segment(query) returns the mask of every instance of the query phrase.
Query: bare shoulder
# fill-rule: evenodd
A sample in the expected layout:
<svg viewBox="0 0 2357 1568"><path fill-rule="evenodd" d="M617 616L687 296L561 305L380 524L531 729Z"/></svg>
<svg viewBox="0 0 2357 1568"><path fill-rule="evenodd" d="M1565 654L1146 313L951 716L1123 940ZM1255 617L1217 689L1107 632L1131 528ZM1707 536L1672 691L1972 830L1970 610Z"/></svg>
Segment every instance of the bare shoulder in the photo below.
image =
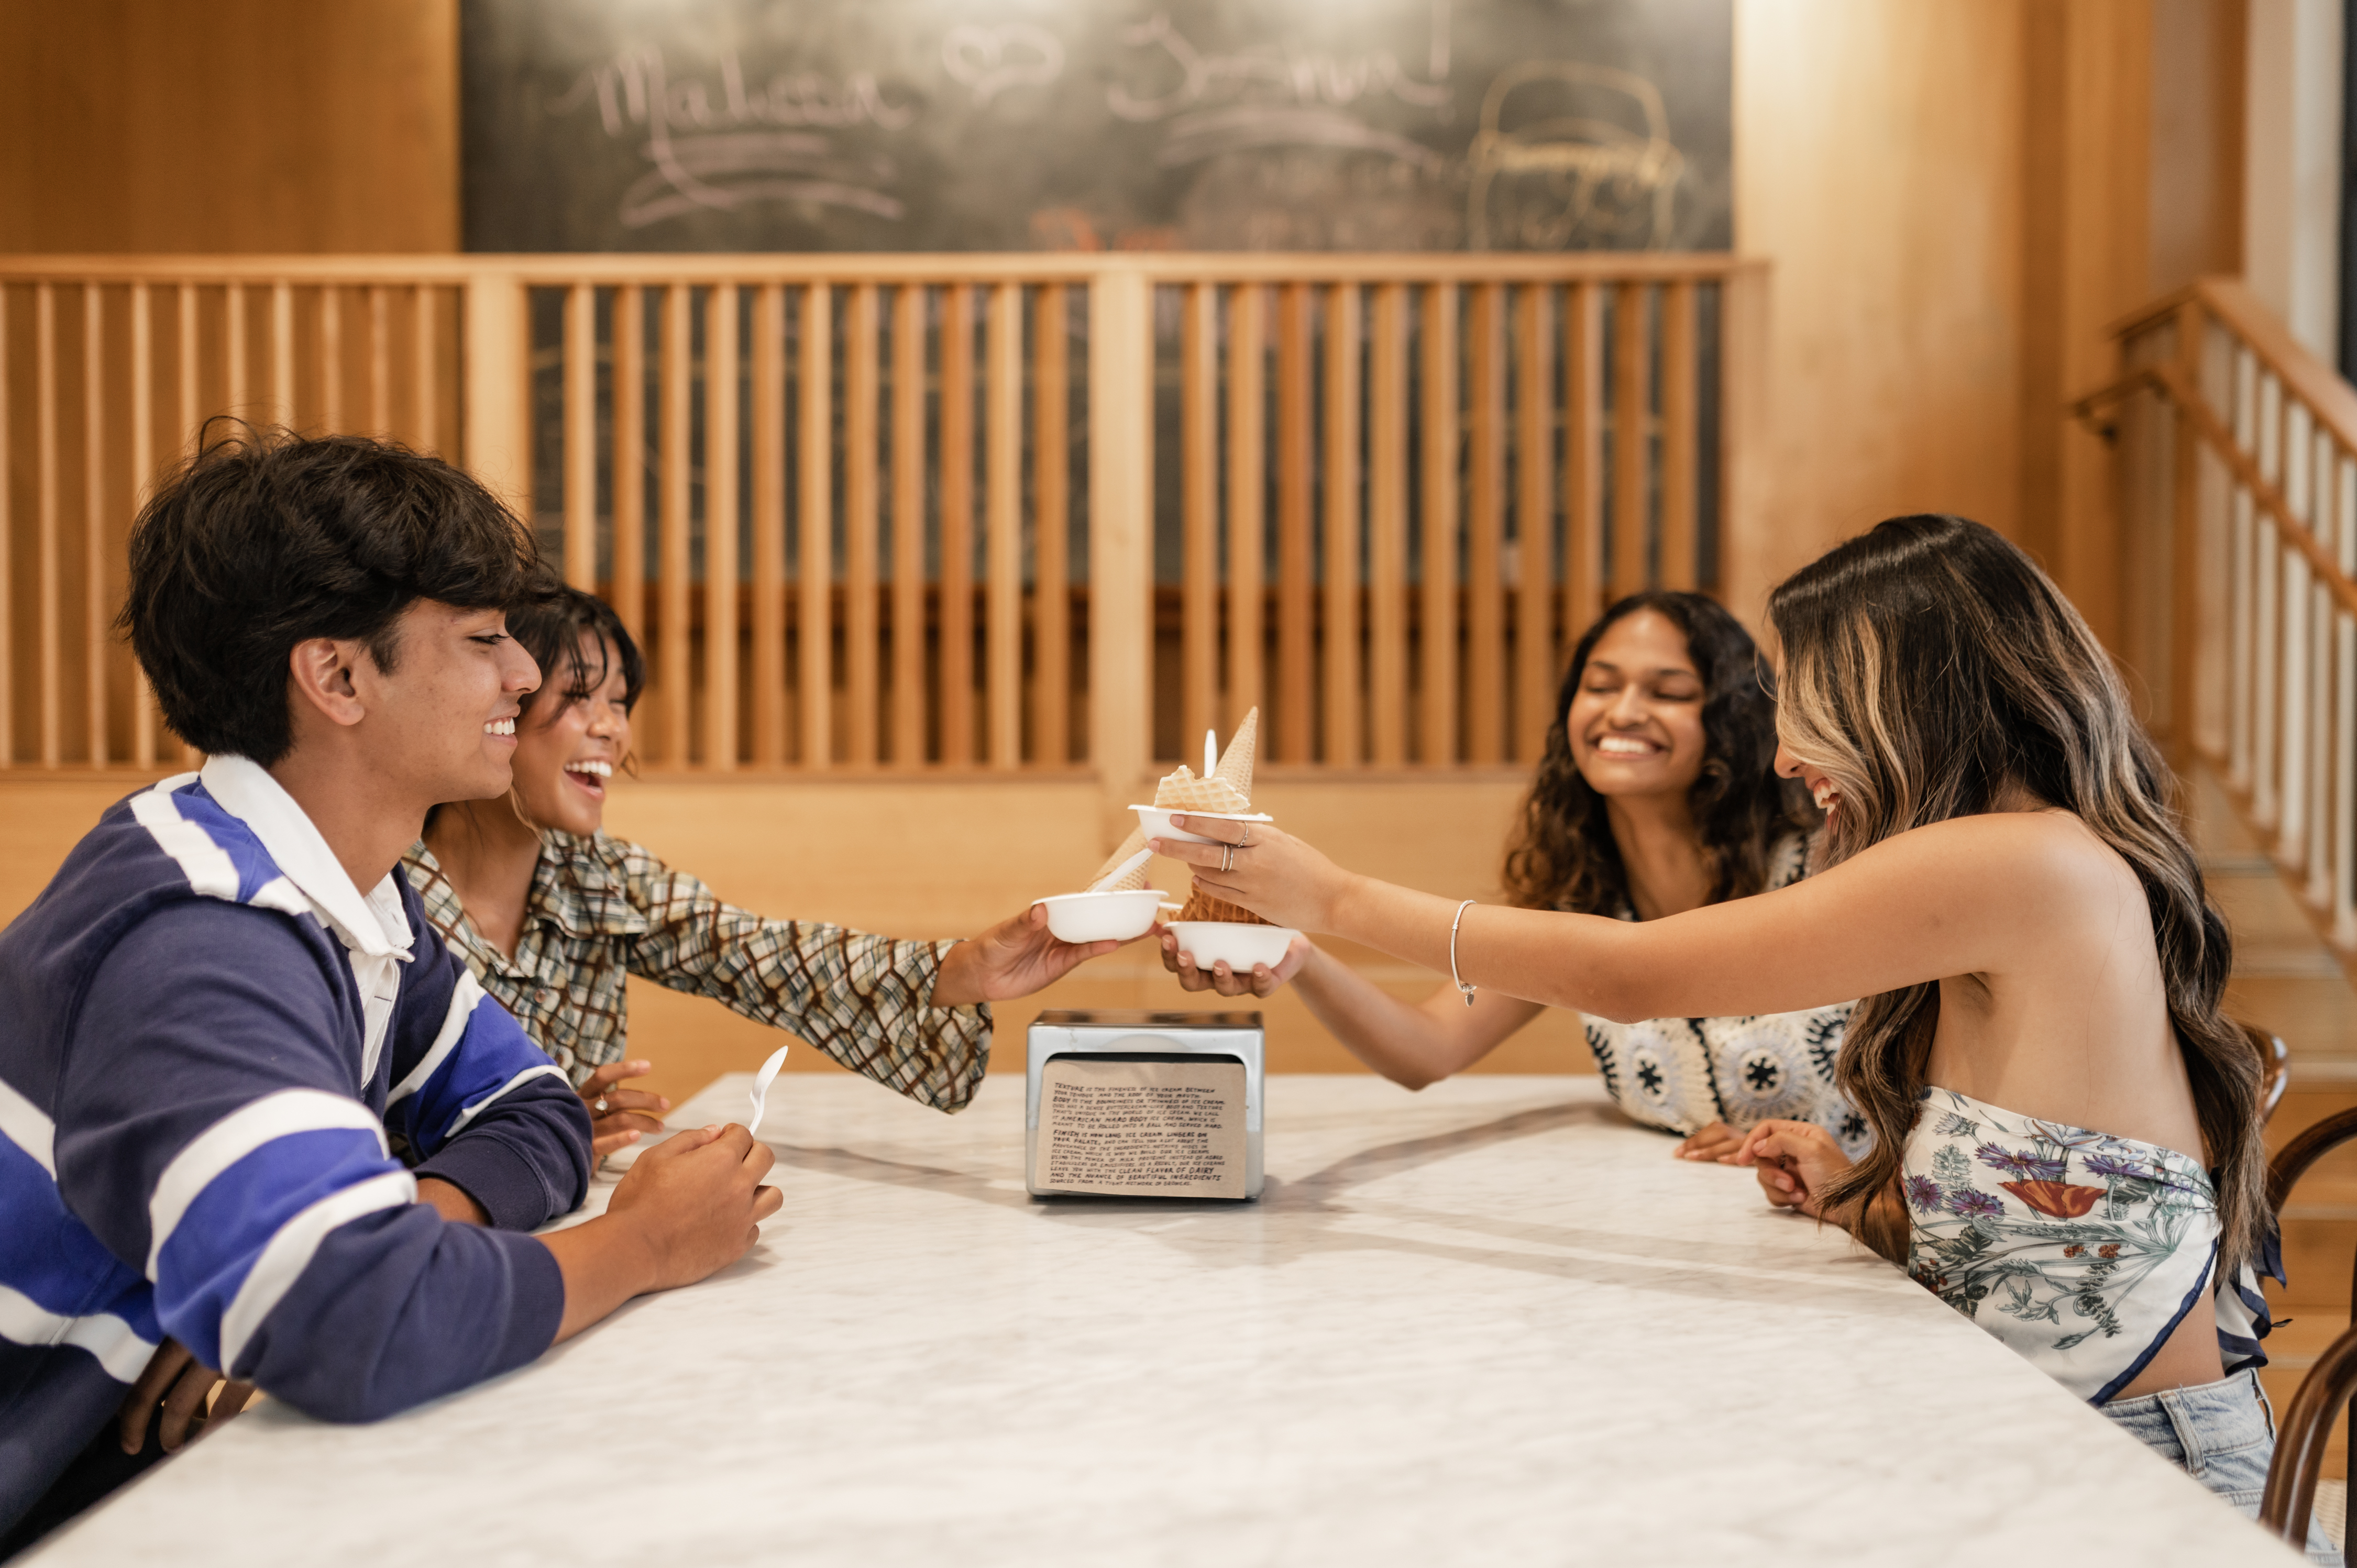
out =
<svg viewBox="0 0 2357 1568"><path fill-rule="evenodd" d="M1954 819L1908 831L1868 848L1835 873L1854 867L1870 875L1910 879L1929 876L1953 892L2021 900L2029 908L2057 900L2071 904L2089 897L2108 899L2137 888L2136 875L2126 861L2079 817L2065 811L2003 811Z"/></svg>

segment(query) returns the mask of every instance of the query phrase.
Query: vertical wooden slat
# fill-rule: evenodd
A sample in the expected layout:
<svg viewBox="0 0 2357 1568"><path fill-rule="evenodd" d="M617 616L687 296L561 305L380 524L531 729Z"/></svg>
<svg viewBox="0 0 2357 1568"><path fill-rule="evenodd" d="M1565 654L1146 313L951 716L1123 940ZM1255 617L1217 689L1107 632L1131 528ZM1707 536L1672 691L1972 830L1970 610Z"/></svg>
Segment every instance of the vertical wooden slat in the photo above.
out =
<svg viewBox="0 0 2357 1568"><path fill-rule="evenodd" d="M2333 612L2333 865L2331 869L2333 939L2341 949L2357 945L2357 619L2345 611ZM2357 460L2341 452L2333 465L2333 519L2337 519L2333 553L2342 575L2357 578ZM2179 420L2180 438L2190 438L2190 420ZM2192 694L2180 699L2181 709L2192 713ZM2189 584L2179 602L2193 601ZM2199 369L2199 350L2188 357ZM2185 631L2179 641L2192 641L2192 634ZM2179 625L2195 625L2190 617Z"/></svg>
<svg viewBox="0 0 2357 1568"><path fill-rule="evenodd" d="M176 450L188 452L195 450L204 413L199 404L198 291L194 284L183 283L178 285L178 308L177 417L181 439Z"/></svg>
<svg viewBox="0 0 2357 1568"><path fill-rule="evenodd" d="M802 736L800 759L804 769L822 770L832 765L833 423L832 287L824 283L812 283L802 290L799 342L798 399L800 418L798 560L796 565L799 585L798 657Z"/></svg>
<svg viewBox="0 0 2357 1568"><path fill-rule="evenodd" d="M1227 586L1228 669L1226 726L1232 732L1264 698L1265 497L1265 287L1257 282L1237 285L1230 295L1226 365L1228 396L1227 476L1228 583Z"/></svg>
<svg viewBox="0 0 2357 1568"><path fill-rule="evenodd" d="M16 760L15 706L15 662L16 626L13 561L15 540L13 495L15 439L10 404L9 295L5 284L0 284L0 770L14 767Z"/></svg>
<svg viewBox="0 0 2357 1568"><path fill-rule="evenodd" d="M642 649L646 642L645 607L646 388L644 289L630 284L615 290L611 325L613 435L610 596L619 620Z"/></svg>
<svg viewBox="0 0 2357 1568"><path fill-rule="evenodd" d="M892 762L902 768L920 766L926 759L924 681L925 667L924 543L925 418L924 349L926 285L906 282L897 288L892 313Z"/></svg>
<svg viewBox="0 0 2357 1568"><path fill-rule="evenodd" d="M2171 517L2172 544L2169 644L2170 671L2167 734L2171 764L2182 773L2197 760L2197 662L2201 647L2200 622L2201 437L2191 411L2171 399L2169 405L2172 441ZM2203 309L2198 300L2189 299L2177 307L2175 327L2178 367L2184 387L2201 385L2201 346L2206 328Z"/></svg>
<svg viewBox="0 0 2357 1568"><path fill-rule="evenodd" d="M344 429L341 287L329 282L319 286L318 317L317 371L320 388L320 428L328 433L339 433Z"/></svg>
<svg viewBox="0 0 2357 1568"><path fill-rule="evenodd" d="M515 273L488 267L466 278L459 321L463 333L454 365L461 379L456 447L468 473L522 519L533 517L531 331L528 290Z"/></svg>
<svg viewBox="0 0 2357 1568"><path fill-rule="evenodd" d="M1004 280L993 288L985 323L985 430L986 609L985 726L990 768L1011 770L1021 764L1021 621L1022 286Z"/></svg>
<svg viewBox="0 0 2357 1568"><path fill-rule="evenodd" d="M1650 581L1648 350L1646 305L1649 285L1629 282L1619 286L1616 301L1613 357L1614 395L1611 597L1616 598L1644 588Z"/></svg>
<svg viewBox="0 0 2357 1568"><path fill-rule="evenodd" d="M1426 766L1448 766L1457 760L1458 712L1458 467L1460 438L1458 290L1452 283L1432 283L1425 288L1422 305L1420 437L1422 442L1420 703L1418 759Z"/></svg>
<svg viewBox="0 0 2357 1568"><path fill-rule="evenodd" d="M877 761L879 632L878 575L878 490L879 300L877 285L865 282L853 286L846 315L845 442L845 516L847 684L849 761L857 766L872 766Z"/></svg>
<svg viewBox="0 0 2357 1568"><path fill-rule="evenodd" d="M565 291L563 323L563 432L565 505L563 560L565 580L575 587L593 591L597 584L597 355L594 286L577 283Z"/></svg>
<svg viewBox="0 0 2357 1568"><path fill-rule="evenodd" d="M1042 285L1035 297L1033 345L1034 557L1035 587L1034 714L1035 758L1041 766L1060 767L1071 762L1071 607L1069 542L1069 351L1066 290L1060 283Z"/></svg>
<svg viewBox="0 0 2357 1568"><path fill-rule="evenodd" d="M1599 290L1594 284L1576 283L1566 286L1563 308L1565 460L1562 474L1562 506L1565 521L1564 596L1566 607L1563 635L1566 641L1576 640L1604 608L1602 471L1602 368Z"/></svg>
<svg viewBox="0 0 2357 1568"><path fill-rule="evenodd" d="M92 281L81 285L83 306L82 356L83 568L84 692L87 764L101 768L109 762L107 669L109 647L106 584L107 547L104 476L105 388L102 287Z"/></svg>
<svg viewBox="0 0 2357 1568"><path fill-rule="evenodd" d="M1217 723L1217 671L1219 528L1217 456L1217 287L1208 281L1190 285L1184 297L1180 359L1182 540L1181 616L1181 733L1184 755L1192 756L1195 740Z"/></svg>
<svg viewBox="0 0 2357 1568"><path fill-rule="evenodd" d="M290 428L296 424L295 333L292 285L283 278L273 283L270 335L271 362L270 422Z"/></svg>
<svg viewBox="0 0 2357 1568"><path fill-rule="evenodd" d="M1137 800L1152 765L1153 408L1154 351L1151 285L1142 272L1114 259L1094 271L1089 285L1088 431L1090 460L1089 753L1111 800ZM1106 843L1116 842L1134 822L1125 811L1119 823L1107 823Z"/></svg>
<svg viewBox="0 0 2357 1568"><path fill-rule="evenodd" d="M1697 461L1699 449L1695 285L1687 280L1666 285L1661 298L1661 553L1663 583L1668 587L1691 590L1700 586Z"/></svg>
<svg viewBox="0 0 2357 1568"><path fill-rule="evenodd" d="M659 344L658 429L657 597L659 606L655 687L660 702L661 762L678 768L691 762L692 671L690 550L692 287L676 282L664 289Z"/></svg>
<svg viewBox="0 0 2357 1568"><path fill-rule="evenodd" d="M35 285L38 549L38 628L40 760L45 767L55 768L61 761L60 664L61 660L59 530L59 486L58 471L58 389L54 285L45 281Z"/></svg>
<svg viewBox="0 0 2357 1568"><path fill-rule="evenodd" d="M429 283L413 286L413 416L417 449L430 453L440 451L438 399L437 288ZM242 365L242 346L232 366ZM242 332L233 334L242 343Z"/></svg>
<svg viewBox="0 0 2357 1568"><path fill-rule="evenodd" d="M758 764L777 768L787 761L786 653L785 649L786 536L784 392L784 290L780 284L761 285L754 300L751 410L753 575L752 606L753 757Z"/></svg>
<svg viewBox="0 0 2357 1568"><path fill-rule="evenodd" d="M1313 495L1311 298L1309 285L1291 282L1282 286L1278 307L1277 355L1278 578L1276 586L1277 649L1275 756L1283 762L1310 761L1314 736L1312 500Z"/></svg>
<svg viewBox="0 0 2357 1568"><path fill-rule="evenodd" d="M2278 610L2284 553L2273 511L2260 511L2255 518L2254 579L2251 816L2258 826L2272 832L2277 820L2279 654L2282 630ZM2257 460L2261 477L2270 484L2279 483L2284 413L2281 381L2271 371L2260 378Z"/></svg>
<svg viewBox="0 0 2357 1568"><path fill-rule="evenodd" d="M129 312L131 419L129 465L125 490L134 515L144 503L153 481L155 459L154 344L151 289L145 282L130 285ZM156 710L143 666L134 658L131 661L132 696L132 761L142 768L151 768L156 759ZM0 398L0 438L6 431L5 400ZM5 513L0 512L0 542L8 539ZM5 567L0 567L0 598L5 594ZM5 656L0 654L0 683L5 683ZM0 343L0 367L5 364L5 343ZM5 621L0 621L0 643L5 643ZM0 488L5 488L5 472L0 470ZM0 737L6 734L5 723L0 723Z"/></svg>
<svg viewBox="0 0 2357 1568"><path fill-rule="evenodd" d="M381 437L391 433L391 349L389 328L389 301L386 288L380 285L371 285L367 291L370 324L370 398L367 431Z"/></svg>
<svg viewBox="0 0 2357 1568"><path fill-rule="evenodd" d="M734 283L712 285L707 294L705 340L705 766L713 770L734 771L738 762L738 600L740 528L740 463L739 290Z"/></svg>
<svg viewBox="0 0 2357 1568"><path fill-rule="evenodd" d="M939 357L940 549L940 697L941 759L949 768L967 766L974 758L973 581L974 469L974 319L972 286L959 282L942 289Z"/></svg>
<svg viewBox="0 0 2357 1568"><path fill-rule="evenodd" d="M1516 302L1517 416L1516 584L1514 755L1521 763L1534 763L1544 750L1545 735L1554 716L1555 646L1555 486L1554 438L1555 416L1553 344L1546 318L1550 285L1536 283L1521 285Z"/></svg>
<svg viewBox="0 0 2357 1568"><path fill-rule="evenodd" d="M1407 326L1405 285L1388 283L1378 285L1373 299L1369 365L1368 428L1369 626L1369 708L1372 761L1395 768L1406 760L1407 716Z"/></svg>
<svg viewBox="0 0 2357 1568"><path fill-rule="evenodd" d="M1507 432L1505 324L1506 308L1502 284L1486 283L1474 286L1469 329L1469 467L1468 504L1467 618L1468 629L1467 749L1469 760L1484 765L1504 760L1504 689L1502 531Z"/></svg>
<svg viewBox="0 0 2357 1568"><path fill-rule="evenodd" d="M255 412L250 404L250 379L248 371L248 342L246 290L242 283L232 282L224 288L224 410L242 420L252 420Z"/></svg>
<svg viewBox="0 0 2357 1568"><path fill-rule="evenodd" d="M1356 284L1337 283L1329 288L1326 303L1324 403L1324 759L1329 768L1356 768L1363 761L1363 732L1360 692L1361 468L1359 449L1361 366L1360 293Z"/></svg>
<svg viewBox="0 0 2357 1568"><path fill-rule="evenodd" d="M184 282L178 285L178 343L177 416L182 439L178 449L186 453L193 452L198 446L205 412L200 405L199 370L199 295L196 285ZM182 741L183 760L192 768L200 765L201 755L194 746Z"/></svg>
<svg viewBox="0 0 2357 1568"><path fill-rule="evenodd" d="M1771 386L1764 263L1735 263L1718 280L1717 449L1718 485L1715 594L1743 615L1753 615L1764 603L1777 574L1784 569L1771 514L1773 474L1768 412Z"/></svg>

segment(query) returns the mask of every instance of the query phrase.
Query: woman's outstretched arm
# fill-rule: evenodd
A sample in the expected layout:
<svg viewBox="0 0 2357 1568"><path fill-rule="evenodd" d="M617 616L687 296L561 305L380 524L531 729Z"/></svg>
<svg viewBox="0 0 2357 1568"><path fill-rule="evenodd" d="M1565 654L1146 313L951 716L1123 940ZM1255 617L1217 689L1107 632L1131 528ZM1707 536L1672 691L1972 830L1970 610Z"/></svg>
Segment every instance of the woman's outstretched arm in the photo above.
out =
<svg viewBox="0 0 2357 1568"><path fill-rule="evenodd" d="M1394 997L1334 956L1314 947L1292 983L1311 1012L1364 1066L1410 1089L1419 1090L1469 1067L1540 1014L1541 1005L1502 993L1483 993L1469 1010L1452 986L1416 1004Z"/></svg>
<svg viewBox="0 0 2357 1568"><path fill-rule="evenodd" d="M1465 909L1457 937L1457 974L1485 989L1617 1020L1798 1011L1953 975L2006 970L2055 938L2059 925L2099 917L2121 897L2107 852L2076 819L2051 812L2004 812L1948 822L1900 834L1794 886L1645 922L1488 906ZM1448 974L1451 929L1459 903L1345 872L1303 841L1259 823L1223 872L1224 844L1157 841L1157 852L1191 864L1204 889L1278 922L1340 936ZM1189 817L1178 825L1206 835L1238 834L1239 823Z"/></svg>

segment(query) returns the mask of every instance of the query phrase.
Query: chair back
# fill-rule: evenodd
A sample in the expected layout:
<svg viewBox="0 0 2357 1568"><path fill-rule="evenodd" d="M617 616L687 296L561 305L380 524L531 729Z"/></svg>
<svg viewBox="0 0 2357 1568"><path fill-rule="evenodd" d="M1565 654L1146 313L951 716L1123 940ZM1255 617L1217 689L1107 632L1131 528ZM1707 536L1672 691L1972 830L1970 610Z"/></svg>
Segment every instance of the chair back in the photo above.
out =
<svg viewBox="0 0 2357 1568"><path fill-rule="evenodd" d="M2357 1322L2321 1356L2304 1380L2278 1424L2276 1444L2260 1510L2260 1524L2297 1548L2305 1546L2318 1482L2333 1425L2357 1390ZM2357 1106L2341 1111L2297 1134L2270 1162L2266 1198L2279 1228L2286 1200L2298 1179L2321 1157L2357 1136ZM2287 1052L2279 1039L2244 1024L2271 1070L2262 1096L2266 1113L2271 1115L2285 1089Z"/></svg>

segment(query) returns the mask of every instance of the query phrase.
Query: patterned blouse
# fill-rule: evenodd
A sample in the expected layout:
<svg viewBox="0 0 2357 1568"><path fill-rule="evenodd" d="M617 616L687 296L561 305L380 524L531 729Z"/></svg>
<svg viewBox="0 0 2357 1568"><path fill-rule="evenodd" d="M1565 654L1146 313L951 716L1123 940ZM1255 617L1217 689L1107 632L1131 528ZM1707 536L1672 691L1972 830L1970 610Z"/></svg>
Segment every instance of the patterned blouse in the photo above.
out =
<svg viewBox="0 0 2357 1568"><path fill-rule="evenodd" d="M1866 1122L1842 1099L1835 1086L1835 1064L1854 1004L1844 1003L1816 1009L1767 1015L1648 1019L1624 1025L1592 1016L1584 1020L1584 1033L1609 1091L1624 1113L1641 1123L1688 1135L1717 1120L1741 1133L1762 1120L1778 1118L1812 1122L1828 1131L1849 1158L1860 1157L1873 1140ZM1796 832L1779 843L1772 857L1768 890L1788 886L1804 875L1806 840ZM1624 904L1619 918L1636 918Z"/></svg>
<svg viewBox="0 0 2357 1568"><path fill-rule="evenodd" d="M513 959L480 936L436 859L421 841L404 856L404 870L444 940L577 1084L626 1052L628 975L717 1000L746 1016L786 1029L844 1065L929 1106L952 1112L968 1104L986 1067L993 1026L988 1005L934 1007L929 998L952 940L897 940L818 922L769 919L725 904L696 878L669 867L640 846L600 832L591 839L548 832L533 875Z"/></svg>
<svg viewBox="0 0 2357 1568"><path fill-rule="evenodd" d="M2018 1115L1953 1091L1930 1087L1904 1154L1904 1189L1911 1221L1910 1273L1918 1282L2092 1404L2105 1404L2143 1370L2205 1291L2212 1295L2221 1359L2228 1374L2267 1363L2259 1342L2273 1326L2254 1269L2245 1262L2230 1281L2216 1276L2221 1231L2212 1181L2196 1159L2160 1145Z"/></svg>

